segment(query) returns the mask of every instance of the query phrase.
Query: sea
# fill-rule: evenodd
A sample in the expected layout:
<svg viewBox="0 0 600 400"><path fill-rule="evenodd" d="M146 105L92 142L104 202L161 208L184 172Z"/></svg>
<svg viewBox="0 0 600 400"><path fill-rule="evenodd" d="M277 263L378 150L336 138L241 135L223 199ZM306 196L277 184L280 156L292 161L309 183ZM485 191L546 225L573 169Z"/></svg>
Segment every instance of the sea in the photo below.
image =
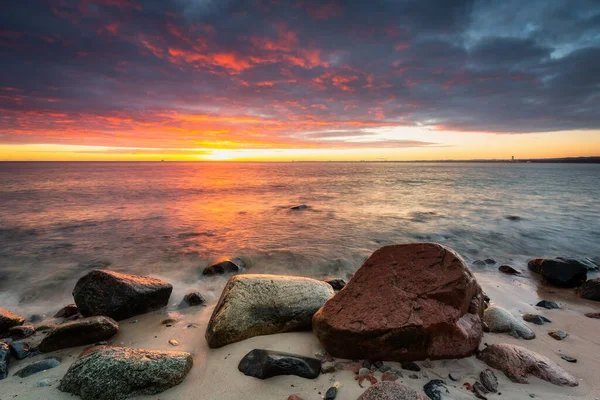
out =
<svg viewBox="0 0 600 400"><path fill-rule="evenodd" d="M71 292L77 280L91 269L100 268L158 277L174 284L173 302L191 288L207 291L210 302L217 299L227 277L206 277L201 272L208 264L229 257L240 257L247 263L246 273L268 273L314 277L349 277L373 251L385 245L416 242L437 242L453 248L479 273L497 273L497 267L505 263L525 271L527 260L536 257L586 257L600 263L600 165L594 164L327 162L253 163L211 162L0 162L0 306L24 313L48 312L72 301ZM481 266L476 260L494 259L497 263ZM303 204L305 209L290 209Z"/></svg>

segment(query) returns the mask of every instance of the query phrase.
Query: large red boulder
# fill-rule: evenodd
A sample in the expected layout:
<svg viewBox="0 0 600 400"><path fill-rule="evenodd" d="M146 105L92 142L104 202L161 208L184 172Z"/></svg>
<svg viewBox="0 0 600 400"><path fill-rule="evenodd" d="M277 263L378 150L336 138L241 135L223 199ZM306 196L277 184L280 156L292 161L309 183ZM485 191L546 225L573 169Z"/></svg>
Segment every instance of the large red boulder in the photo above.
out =
<svg viewBox="0 0 600 400"><path fill-rule="evenodd" d="M313 315L313 330L328 353L336 358L408 361L427 359L459 358L469 356L477 349L482 337L483 294L479 285L463 259L451 249L435 243L417 243L412 244L387 246L379 249L369 257L340 292L326 302L322 308Z"/></svg>

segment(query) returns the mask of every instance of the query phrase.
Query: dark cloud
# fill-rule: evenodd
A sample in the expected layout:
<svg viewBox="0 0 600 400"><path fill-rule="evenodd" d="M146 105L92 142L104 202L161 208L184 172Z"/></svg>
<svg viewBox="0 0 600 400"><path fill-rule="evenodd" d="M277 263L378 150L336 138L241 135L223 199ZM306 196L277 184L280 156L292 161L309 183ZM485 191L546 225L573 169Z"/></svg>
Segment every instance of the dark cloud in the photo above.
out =
<svg viewBox="0 0 600 400"><path fill-rule="evenodd" d="M380 127L424 126L430 129L514 133L600 128L600 44L600 4L596 1L575 0L489 1L478 0L376 1L200 0L33 0L3 4L0 22L0 143L61 143L140 147L212 147L225 143L231 147L313 147L321 145L397 147L430 145L423 142L369 140Z"/></svg>

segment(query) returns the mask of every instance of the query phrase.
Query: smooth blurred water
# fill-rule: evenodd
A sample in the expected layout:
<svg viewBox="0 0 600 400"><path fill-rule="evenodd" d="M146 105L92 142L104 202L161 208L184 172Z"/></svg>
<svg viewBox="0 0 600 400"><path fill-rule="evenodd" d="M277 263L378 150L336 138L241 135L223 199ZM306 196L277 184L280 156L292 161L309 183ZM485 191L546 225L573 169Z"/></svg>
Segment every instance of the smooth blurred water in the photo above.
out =
<svg viewBox="0 0 600 400"><path fill-rule="evenodd" d="M600 165L531 164L367 163L0 163L0 307L42 307L57 301L67 301L75 281L91 268L105 265L116 270L159 276L176 283L176 291L198 286L218 288L220 282L200 276L207 263L226 256L245 256L252 264L248 271L313 276L348 276L377 248L386 244L433 240L453 247L470 262L488 257L522 268L528 258L542 256L575 256L600 257ZM289 211L289 206L307 203L309 210ZM519 222L506 219L509 214L523 218Z"/></svg>

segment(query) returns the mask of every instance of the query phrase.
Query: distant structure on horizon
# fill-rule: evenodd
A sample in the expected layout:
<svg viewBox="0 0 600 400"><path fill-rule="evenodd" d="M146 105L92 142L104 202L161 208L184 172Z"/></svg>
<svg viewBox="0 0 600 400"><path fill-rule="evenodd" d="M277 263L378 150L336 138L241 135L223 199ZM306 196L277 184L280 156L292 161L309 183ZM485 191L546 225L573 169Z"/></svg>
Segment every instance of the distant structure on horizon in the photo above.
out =
<svg viewBox="0 0 600 400"><path fill-rule="evenodd" d="M514 156L512 156L511 161L511 162L515 162L515 160Z"/></svg>

